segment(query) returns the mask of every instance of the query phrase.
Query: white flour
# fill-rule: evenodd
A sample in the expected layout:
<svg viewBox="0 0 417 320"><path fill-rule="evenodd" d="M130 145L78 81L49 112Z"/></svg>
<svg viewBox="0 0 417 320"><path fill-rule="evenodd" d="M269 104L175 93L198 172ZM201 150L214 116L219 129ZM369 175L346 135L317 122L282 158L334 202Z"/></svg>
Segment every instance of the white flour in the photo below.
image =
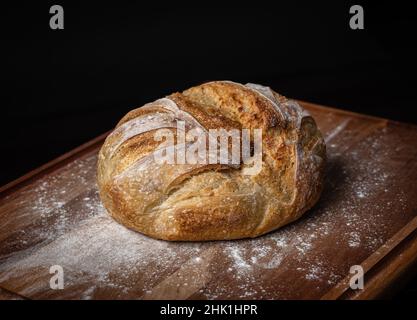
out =
<svg viewBox="0 0 417 320"><path fill-rule="evenodd" d="M381 217L390 207L400 204L407 205L399 194L394 205L388 196L386 202L374 204L373 200L378 194L386 193L392 180L387 165L382 159L389 159L390 152L381 141L384 132L373 136L359 144L354 150L362 149L377 156L366 161L360 161L357 151L345 151L344 146L349 143L349 137L344 138L348 121L331 133L332 144L328 145L329 158L327 183L322 199L314 210L306 215L302 220L262 237L237 241L194 243L168 242L155 240L129 230L113 221L107 214L100 201L95 183L95 155L69 164L61 172L40 180L34 185L25 189L19 199L6 199L10 201L19 201L22 208L14 218L38 223L38 228L24 229L17 239L22 250L0 260L0 283L7 283L12 279L22 278L20 293L30 296L49 294L49 266L58 264L63 267L67 275L66 289L70 297L86 299L100 297L100 293L111 290L114 298L139 297L145 294L152 296L154 290L160 282L169 277L169 284L180 288L189 287L190 292L209 299L222 298L272 298L285 295L287 288L284 284L269 281L268 276L276 275L285 282L287 272L296 272L302 280L315 283L318 291L325 286L332 286L345 277L350 261L346 261L346 270L336 269L332 262L332 256L322 255L328 239L337 239L331 247L348 252L355 249L369 254L384 243L386 236ZM197 274L183 273L178 271L188 270L189 264ZM74 212L70 203L76 199L78 211ZM40 239L35 246L27 245L34 239ZM345 230L340 234L334 234L334 230ZM62 173L72 172L70 178ZM171 293L164 293L168 299ZM205 255L212 248L212 253ZM232 281L221 281L225 278Z"/></svg>

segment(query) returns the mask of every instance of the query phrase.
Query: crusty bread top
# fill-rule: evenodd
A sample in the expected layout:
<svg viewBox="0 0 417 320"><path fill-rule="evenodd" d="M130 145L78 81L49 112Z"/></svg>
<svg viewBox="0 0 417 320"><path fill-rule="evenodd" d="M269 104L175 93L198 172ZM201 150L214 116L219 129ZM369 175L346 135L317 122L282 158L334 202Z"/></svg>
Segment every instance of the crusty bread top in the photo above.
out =
<svg viewBox="0 0 417 320"><path fill-rule="evenodd" d="M243 85L228 81L215 81L191 88L181 93L176 93L131 111L121 119L114 131L107 138L99 154L98 171L98 184L104 205L115 219L131 228L157 238L172 240L199 240L232 239L257 236L277 228L299 217L316 202L321 192L325 159L325 143L313 119L296 102L289 100L266 87L253 84ZM205 131L218 128L233 129L262 129L262 169L258 174L249 176L241 174L247 164L241 163L237 166L226 164L160 164L155 162L153 153L160 143L154 136L156 130L164 128L175 133L177 119L185 120L185 130L198 127Z"/></svg>

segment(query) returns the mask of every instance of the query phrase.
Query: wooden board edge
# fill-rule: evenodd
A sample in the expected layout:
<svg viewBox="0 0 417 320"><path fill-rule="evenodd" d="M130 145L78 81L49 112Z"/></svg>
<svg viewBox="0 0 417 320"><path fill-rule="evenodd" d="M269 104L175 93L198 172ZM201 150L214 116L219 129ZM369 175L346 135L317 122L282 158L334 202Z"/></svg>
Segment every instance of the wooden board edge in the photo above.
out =
<svg viewBox="0 0 417 320"><path fill-rule="evenodd" d="M6 289L2 287L0 287L0 301L3 300L28 300L28 298L11 291Z"/></svg>
<svg viewBox="0 0 417 320"><path fill-rule="evenodd" d="M46 173L57 167L59 167L78 155L94 148L97 144L102 143L111 130L89 141L54 159L16 179L0 187L0 198L11 191L24 185L29 181ZM413 232L417 229L417 225L413 226L413 221L417 222L416 217L398 232L374 253L366 259L361 265L367 266L365 276L387 255L396 248ZM332 107L324 106L309 102L296 100L304 107L315 109L326 109L333 113L340 114L379 121L386 121L403 126L410 126L417 129L417 126L407 123L390 120L383 118L358 113ZM345 292L351 289L348 287L350 276L347 276L320 299L338 299L347 294ZM397 259L391 259L387 264L393 265L403 260L404 253L411 253L417 259L417 244L398 252ZM367 293L356 294L353 298L358 299L366 297L373 298L381 293L381 286L378 281L374 280L371 284L374 289L375 294ZM390 274L390 282L385 283L386 286L395 281L402 273L405 268L398 268L397 271ZM385 255L378 250L386 251ZM408 234L403 230L409 230ZM387 246L387 242L392 244ZM409 263L404 266L408 266Z"/></svg>
<svg viewBox="0 0 417 320"><path fill-rule="evenodd" d="M4 197L4 194L33 178L42 174L49 170L53 167L61 165L69 159L74 157L95 145L103 141L112 130L110 130L81 145L33 170L14 180L0 187L0 198ZM341 114L352 117L356 117L369 119L377 121L383 121L392 123L403 126L410 126L417 129L417 126L407 123L390 120L383 118L363 114L327 106L321 105L314 103L296 99L294 99L304 107L322 110L324 109L334 113Z"/></svg>
<svg viewBox="0 0 417 320"><path fill-rule="evenodd" d="M403 126L407 127L411 127L415 129L417 129L417 125L411 123L403 122L398 121L389 119L356 112L343 109L339 109L339 108L321 105L314 103L296 99L292 99L298 102L302 107L305 107L315 109L324 109L330 111L328 112L336 113L344 115L351 117L361 118L380 122L388 122L391 124Z"/></svg>
<svg viewBox="0 0 417 320"><path fill-rule="evenodd" d="M416 274L417 258L417 229L399 245L385 257L365 277L365 286L364 290L349 290L340 298L345 299L354 300L377 299L381 299L392 298L400 289L406 285L406 281Z"/></svg>
<svg viewBox="0 0 417 320"><path fill-rule="evenodd" d="M61 166L69 160L86 151L94 147L98 144L103 142L106 137L111 131L108 131L89 141L50 161L41 166L10 182L0 188L0 199L7 193L11 190L17 188L21 185L32 179L41 175L49 171L54 167Z"/></svg>
<svg viewBox="0 0 417 320"><path fill-rule="evenodd" d="M368 299L375 298L383 293L383 289L391 285L402 275L403 270L417 259L417 241L408 248L404 245L412 234L417 233L417 217L415 217L410 221L399 231L372 254L366 258L363 262L359 264L364 269L364 279L368 279L365 285L366 289L360 290L356 293L346 293L352 291L349 285L352 275L348 275L340 281L331 289L321 297L321 300L333 300L346 298L351 299ZM389 274L385 271L378 274L374 271L383 264L390 270ZM397 264L399 260L405 264L400 268L389 269L388 267ZM409 257L409 260L404 260L404 257ZM381 277L386 273L386 278ZM387 258L391 255L391 259Z"/></svg>

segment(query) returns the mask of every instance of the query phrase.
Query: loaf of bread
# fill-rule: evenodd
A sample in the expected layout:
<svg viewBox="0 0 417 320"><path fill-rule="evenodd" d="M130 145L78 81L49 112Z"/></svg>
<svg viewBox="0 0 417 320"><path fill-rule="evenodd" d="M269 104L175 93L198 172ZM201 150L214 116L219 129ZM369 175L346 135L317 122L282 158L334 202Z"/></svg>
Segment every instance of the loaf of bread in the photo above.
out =
<svg viewBox="0 0 417 320"><path fill-rule="evenodd" d="M122 118L114 130L107 138L99 153L98 164L98 183L100 196L105 207L113 218L127 227L158 239L188 241L236 239L259 236L276 229L297 219L318 201L323 185L323 176L326 154L325 144L313 118L296 103L264 86L253 84L244 85L228 81L215 81L193 87L181 93L175 93L131 111ZM222 129L226 131L249 132L250 152L253 162L244 162L243 133L240 138L241 148L237 158L227 154L226 161L206 161L211 156L218 156L211 149L195 161L179 161L179 155L174 155L175 163L157 160L156 153L161 154L163 139L157 138L161 131L174 134L173 148L164 148L165 156L170 150L188 152L196 144L179 137L195 129L207 134ZM261 144L257 151L255 146L256 130L261 133ZM256 160L260 160L260 166L254 169ZM228 139L227 151L233 147Z"/></svg>

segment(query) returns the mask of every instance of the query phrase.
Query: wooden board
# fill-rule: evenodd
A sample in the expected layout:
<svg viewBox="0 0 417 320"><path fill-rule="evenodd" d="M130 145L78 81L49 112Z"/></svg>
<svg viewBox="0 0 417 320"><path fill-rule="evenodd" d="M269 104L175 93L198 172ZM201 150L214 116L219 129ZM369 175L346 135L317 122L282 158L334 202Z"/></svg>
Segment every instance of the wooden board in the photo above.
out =
<svg viewBox="0 0 417 320"><path fill-rule="evenodd" d="M328 149L328 160L325 190L318 204L300 220L279 230L259 238L234 241L195 243L167 242L155 240L126 229L109 218L98 197L95 179L97 153L106 135L101 136L0 189L0 279L0 297L76 299L304 299L373 298L390 292L404 277L414 271L417 254L417 127L302 102L301 103L314 117L325 136ZM362 291L349 289L350 269L352 265L361 265L365 272L365 287ZM61 265L64 271L64 290L50 289L50 268L54 265Z"/></svg>

